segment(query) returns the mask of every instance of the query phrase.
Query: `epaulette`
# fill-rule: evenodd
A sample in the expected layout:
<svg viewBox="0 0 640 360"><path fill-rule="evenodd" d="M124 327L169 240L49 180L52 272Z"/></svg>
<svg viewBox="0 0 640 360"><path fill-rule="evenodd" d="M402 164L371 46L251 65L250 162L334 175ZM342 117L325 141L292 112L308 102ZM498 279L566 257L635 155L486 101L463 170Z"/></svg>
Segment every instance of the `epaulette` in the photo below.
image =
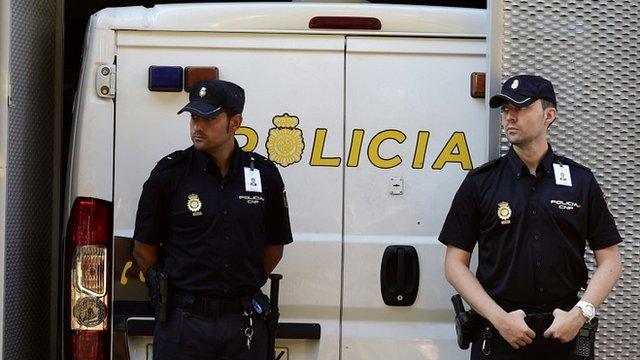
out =
<svg viewBox="0 0 640 360"><path fill-rule="evenodd" d="M253 152L249 152L248 154L249 156L254 158L256 162L269 167L276 168L276 164L264 156L260 154Z"/></svg>
<svg viewBox="0 0 640 360"><path fill-rule="evenodd" d="M558 160L561 164L565 165L569 165L586 170L587 171L591 172L591 169L571 159L564 156L556 155L555 154L556 160Z"/></svg>
<svg viewBox="0 0 640 360"><path fill-rule="evenodd" d="M487 170L493 167L501 158L502 157L499 157L486 163L472 170L467 174L472 175L474 175L479 173L485 170Z"/></svg>
<svg viewBox="0 0 640 360"><path fill-rule="evenodd" d="M187 151L183 150L178 150L164 157L160 160L158 161L156 165L156 169L164 170L171 166L180 162L184 157Z"/></svg>

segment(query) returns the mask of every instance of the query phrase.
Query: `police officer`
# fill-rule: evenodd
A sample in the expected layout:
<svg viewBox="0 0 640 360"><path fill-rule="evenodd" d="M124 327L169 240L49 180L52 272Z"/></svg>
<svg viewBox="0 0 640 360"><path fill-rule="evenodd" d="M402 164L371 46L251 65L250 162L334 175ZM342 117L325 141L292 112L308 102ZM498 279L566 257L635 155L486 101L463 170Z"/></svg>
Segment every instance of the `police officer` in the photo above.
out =
<svg viewBox="0 0 640 360"><path fill-rule="evenodd" d="M490 107L501 109L501 123L511 147L507 154L472 171L465 178L455 196L439 237L440 241L447 246L445 265L445 277L483 319L485 326L479 327L472 346L471 359L573 359L572 341L582 326L591 319L619 278L621 266L618 244L621 239L595 177L588 168L553 152L547 141L547 130L556 117L556 96L551 82L539 76L519 75L509 78L503 85L500 93L490 98ZM597 267L588 285L584 256L586 244L594 251ZM478 248L478 267L475 276L469 269L471 254L477 242ZM586 288L580 300L577 295L581 288Z"/></svg>
<svg viewBox="0 0 640 360"><path fill-rule="evenodd" d="M164 322L156 321L154 336L154 359L265 359L267 342L266 324L252 300L265 300L259 290L282 257L284 244L293 242L283 181L275 165L261 155L241 151L233 135L241 125L245 97L243 88L230 82L215 80L196 83L189 95L189 103L177 113L187 112L191 114L190 133L193 146L173 153L159 161L144 184L138 207L134 237L135 243L134 256L142 271L149 275L151 271L164 273L168 279L168 311Z"/></svg>

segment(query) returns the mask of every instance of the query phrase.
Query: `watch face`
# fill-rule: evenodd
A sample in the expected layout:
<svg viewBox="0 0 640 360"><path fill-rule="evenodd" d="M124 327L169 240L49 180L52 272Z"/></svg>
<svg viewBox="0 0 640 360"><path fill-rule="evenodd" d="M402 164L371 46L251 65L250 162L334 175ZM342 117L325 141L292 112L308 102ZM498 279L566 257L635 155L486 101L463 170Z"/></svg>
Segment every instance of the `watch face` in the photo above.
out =
<svg viewBox="0 0 640 360"><path fill-rule="evenodd" d="M595 315L595 308L593 305L586 302L582 302L584 303L580 303L577 305L580 309L583 315L589 319L590 321Z"/></svg>

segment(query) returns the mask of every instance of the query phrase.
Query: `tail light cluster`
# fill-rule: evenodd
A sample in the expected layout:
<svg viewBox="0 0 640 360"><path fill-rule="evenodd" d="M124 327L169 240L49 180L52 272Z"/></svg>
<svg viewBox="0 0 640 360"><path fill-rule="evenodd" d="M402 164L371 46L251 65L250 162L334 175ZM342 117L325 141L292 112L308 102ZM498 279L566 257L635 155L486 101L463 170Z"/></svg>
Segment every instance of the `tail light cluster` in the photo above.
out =
<svg viewBox="0 0 640 360"><path fill-rule="evenodd" d="M92 198L79 197L74 202L68 222L65 244L65 326L65 359L76 360L109 360L110 338L110 318L109 307L111 275L112 206L110 202Z"/></svg>

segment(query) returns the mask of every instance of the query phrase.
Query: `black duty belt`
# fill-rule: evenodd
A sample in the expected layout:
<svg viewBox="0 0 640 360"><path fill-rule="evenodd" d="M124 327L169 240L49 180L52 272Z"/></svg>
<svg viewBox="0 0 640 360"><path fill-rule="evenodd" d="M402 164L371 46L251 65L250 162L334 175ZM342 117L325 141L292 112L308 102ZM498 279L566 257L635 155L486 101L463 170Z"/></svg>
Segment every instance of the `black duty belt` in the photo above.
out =
<svg viewBox="0 0 640 360"><path fill-rule="evenodd" d="M544 332L549 328L552 323L554 319L553 313L548 312L546 313L541 313L527 314L524 320L528 327L534 331L537 336L543 336Z"/></svg>
<svg viewBox="0 0 640 360"><path fill-rule="evenodd" d="M239 315L243 313L243 308L241 299L213 298L195 295L185 294L174 294L170 296L170 308L178 308L196 315L213 318L216 318L225 315Z"/></svg>
<svg viewBox="0 0 640 360"><path fill-rule="evenodd" d="M547 304L527 305L529 304L518 303L498 298L493 299L504 311L509 312L520 309L524 311L527 315L534 314L552 313L557 308L567 311L573 308L579 299L576 295L571 295L564 298L556 300Z"/></svg>

